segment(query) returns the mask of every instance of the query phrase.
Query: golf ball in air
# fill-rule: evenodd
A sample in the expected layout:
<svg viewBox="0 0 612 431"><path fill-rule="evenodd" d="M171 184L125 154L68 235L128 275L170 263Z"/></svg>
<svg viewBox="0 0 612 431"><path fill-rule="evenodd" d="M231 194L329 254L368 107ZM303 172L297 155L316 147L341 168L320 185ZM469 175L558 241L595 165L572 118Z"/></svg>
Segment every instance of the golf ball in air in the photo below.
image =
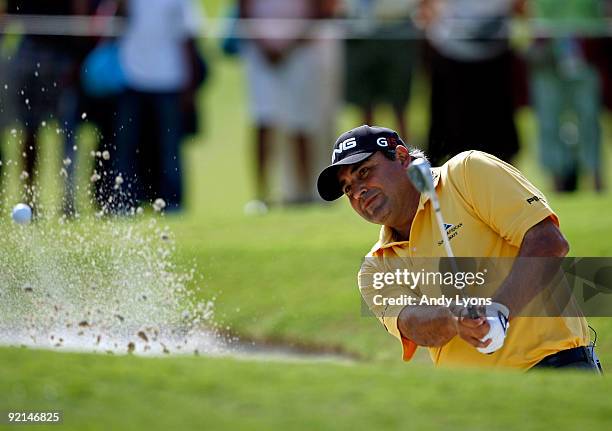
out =
<svg viewBox="0 0 612 431"><path fill-rule="evenodd" d="M27 224L31 222L32 218L32 209L27 204L19 203L13 208L12 213L12 218L15 223L20 224Z"/></svg>

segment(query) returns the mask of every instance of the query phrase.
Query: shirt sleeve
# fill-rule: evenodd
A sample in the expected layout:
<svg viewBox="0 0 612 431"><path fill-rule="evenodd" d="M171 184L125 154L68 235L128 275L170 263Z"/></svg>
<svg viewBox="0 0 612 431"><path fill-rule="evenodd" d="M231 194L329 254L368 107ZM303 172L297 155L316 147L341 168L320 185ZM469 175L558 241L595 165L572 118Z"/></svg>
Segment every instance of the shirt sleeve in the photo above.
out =
<svg viewBox="0 0 612 431"><path fill-rule="evenodd" d="M401 342L402 348L402 356L404 361L409 361L415 353L417 346L414 342L402 336L398 328L398 316L405 305L380 305L380 297L374 298L378 295L388 298L399 298L402 294L406 294L406 291L398 286L390 285L385 285L384 290L375 288L374 283L374 278L376 273L384 273L385 271L382 266L376 263L379 258L370 256L365 259L359 272L358 280L361 297L368 307L370 311L383 325L387 331Z"/></svg>
<svg viewBox="0 0 612 431"><path fill-rule="evenodd" d="M520 247L525 233L536 224L549 217L559 226L558 218L549 205L541 191L532 184L515 168L491 155L477 151L471 151L450 168L449 177L471 206L476 215L513 246Z"/></svg>

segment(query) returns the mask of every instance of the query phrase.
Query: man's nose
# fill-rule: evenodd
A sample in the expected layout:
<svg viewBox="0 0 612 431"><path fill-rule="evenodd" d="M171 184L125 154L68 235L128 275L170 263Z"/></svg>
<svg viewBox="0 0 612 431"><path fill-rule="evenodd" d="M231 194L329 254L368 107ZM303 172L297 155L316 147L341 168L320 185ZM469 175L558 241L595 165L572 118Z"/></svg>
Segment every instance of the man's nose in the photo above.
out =
<svg viewBox="0 0 612 431"><path fill-rule="evenodd" d="M368 189L365 184L364 182L360 181L353 185L356 191L354 194L355 199L360 199L365 196L365 195L368 191Z"/></svg>

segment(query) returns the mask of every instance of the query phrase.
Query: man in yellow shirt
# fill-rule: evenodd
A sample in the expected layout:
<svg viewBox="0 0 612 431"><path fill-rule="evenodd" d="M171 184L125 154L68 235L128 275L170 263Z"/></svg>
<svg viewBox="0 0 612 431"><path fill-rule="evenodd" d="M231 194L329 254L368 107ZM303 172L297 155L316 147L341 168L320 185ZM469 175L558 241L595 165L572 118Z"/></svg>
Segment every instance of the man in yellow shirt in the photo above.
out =
<svg viewBox="0 0 612 431"><path fill-rule="evenodd" d="M418 345L428 347L434 365L488 366L527 369L534 367L568 367L598 370L596 357L589 344L588 325L580 313L560 314L555 317L523 317L520 312L541 293L541 280L551 259L537 260L514 259L485 309L487 316L492 309L500 318L501 326L485 316L471 318L463 306L406 304L381 301L377 275L390 274L399 269L398 262L410 262L420 258L446 256L430 200L415 189L405 172L413 159L426 157L419 149L408 149L396 132L382 127L362 126L342 134L334 145L331 165L321 172L318 181L318 190L323 199L330 201L346 195L353 209L367 221L382 225L380 236L363 264L359 274L359 286L362 297L387 330L401 341L404 360L410 360ZM540 192L512 166L488 154L469 150L456 156L440 167L432 169L434 186L444 213L446 232L456 256L513 258L518 257L564 257L570 248L559 229L558 219ZM493 342L500 343L493 353L483 354ZM493 322L502 333L491 336Z"/></svg>

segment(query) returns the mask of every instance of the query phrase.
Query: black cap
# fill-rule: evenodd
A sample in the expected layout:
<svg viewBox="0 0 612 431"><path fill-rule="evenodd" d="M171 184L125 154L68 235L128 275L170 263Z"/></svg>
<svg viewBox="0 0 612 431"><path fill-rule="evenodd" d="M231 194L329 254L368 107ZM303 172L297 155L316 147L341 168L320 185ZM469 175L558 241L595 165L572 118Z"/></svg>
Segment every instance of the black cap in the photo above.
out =
<svg viewBox="0 0 612 431"><path fill-rule="evenodd" d="M387 128L364 125L343 133L338 139L333 146L332 155L332 164L323 170L318 177L317 186L320 196L327 201L332 201L343 195L337 176L338 170L343 166L358 163L368 158L377 151L383 151L389 153L393 153L397 144L406 146L396 132Z"/></svg>

